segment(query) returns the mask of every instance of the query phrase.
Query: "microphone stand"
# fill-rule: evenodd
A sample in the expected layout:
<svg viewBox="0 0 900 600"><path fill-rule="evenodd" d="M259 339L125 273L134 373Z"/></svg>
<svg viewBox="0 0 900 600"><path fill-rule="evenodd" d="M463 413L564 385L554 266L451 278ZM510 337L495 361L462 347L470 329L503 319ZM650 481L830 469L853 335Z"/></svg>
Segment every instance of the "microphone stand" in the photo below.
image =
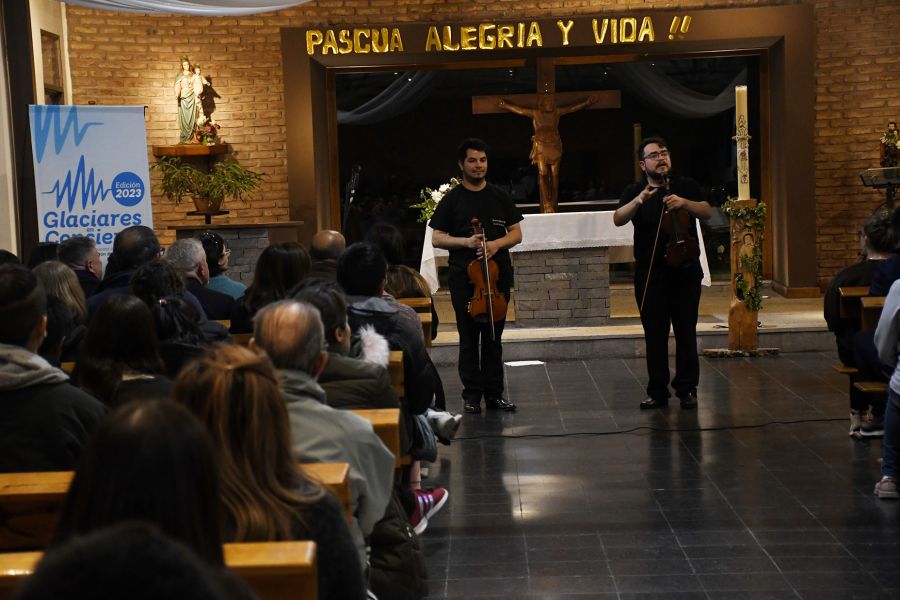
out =
<svg viewBox="0 0 900 600"><path fill-rule="evenodd" d="M343 216L341 232L346 238L346 233L349 215L349 210L355 197L356 190L358 185L361 169L361 165L357 164L352 167L351 174L346 190L343 208Z"/></svg>

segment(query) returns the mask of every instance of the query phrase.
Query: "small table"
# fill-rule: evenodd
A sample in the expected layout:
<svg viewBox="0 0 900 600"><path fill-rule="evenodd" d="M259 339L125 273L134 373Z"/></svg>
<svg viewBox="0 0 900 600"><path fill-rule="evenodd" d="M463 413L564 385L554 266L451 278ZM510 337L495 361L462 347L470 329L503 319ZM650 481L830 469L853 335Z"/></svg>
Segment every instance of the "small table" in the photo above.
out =
<svg viewBox="0 0 900 600"><path fill-rule="evenodd" d="M210 225L211 223L211 218L214 216L219 216L229 214L229 211L225 210L219 210L217 211L190 211L185 214L188 216L204 216L205 220L205 224Z"/></svg>

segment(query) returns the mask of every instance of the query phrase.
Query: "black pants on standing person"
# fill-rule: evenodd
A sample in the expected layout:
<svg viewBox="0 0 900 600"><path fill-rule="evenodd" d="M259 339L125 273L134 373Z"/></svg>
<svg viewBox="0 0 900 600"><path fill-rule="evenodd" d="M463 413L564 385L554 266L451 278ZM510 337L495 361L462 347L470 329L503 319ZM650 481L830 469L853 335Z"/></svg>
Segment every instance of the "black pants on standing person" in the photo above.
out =
<svg viewBox="0 0 900 600"><path fill-rule="evenodd" d="M696 336L702 274L697 268L680 269L658 264L653 267L648 284L646 272L637 272L635 276L635 293L638 306L643 302L641 318L645 338L648 375L647 396L661 403L666 403L670 395L669 389L670 377L668 355L668 342L670 326L674 333L676 345L675 376L670 380L677 396L681 397L695 392L699 381L699 363ZM646 298L643 297L646 282L647 288Z"/></svg>
<svg viewBox="0 0 900 600"><path fill-rule="evenodd" d="M505 320L494 321L494 335L492 339L490 323L478 323L468 313L468 302L473 292L473 286L467 279L461 280L451 276L450 283L451 298L456 318L459 337L459 348L458 371L463 387L462 396L468 412L475 412L469 406L479 406L483 396L487 409L497 408L497 401L503 397L504 387L504 377L501 339L505 324ZM509 292L505 291L504 296L509 301Z"/></svg>

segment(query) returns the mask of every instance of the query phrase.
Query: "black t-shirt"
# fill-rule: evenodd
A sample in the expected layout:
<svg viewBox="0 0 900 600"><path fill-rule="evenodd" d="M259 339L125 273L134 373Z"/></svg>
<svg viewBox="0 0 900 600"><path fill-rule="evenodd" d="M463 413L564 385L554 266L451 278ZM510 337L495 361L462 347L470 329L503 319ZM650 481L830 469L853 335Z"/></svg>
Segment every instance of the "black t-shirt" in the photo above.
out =
<svg viewBox="0 0 900 600"><path fill-rule="evenodd" d="M509 227L523 220L523 216L511 199L504 191L490 184L478 192L470 191L461 184L446 194L439 204L430 222L432 229L443 231L454 237L470 237L473 233L471 221L473 217L478 219L484 229L486 241L492 241L505 236ZM449 250L449 265L451 278L465 273L470 262L476 259L476 251L468 248L458 248ZM508 249L502 249L493 256L500 270L501 280L508 287L512 281L512 268Z"/></svg>
<svg viewBox="0 0 900 600"><path fill-rule="evenodd" d="M692 178L676 176L670 179L669 192L659 188L640 206L631 220L634 227L634 253L638 270L645 270L649 267L653 250L653 242L657 234L663 205L662 198L670 193L676 194L683 198L694 201L702 201L702 189ZM618 207L624 206L640 194L647 184L645 180L630 184L624 189ZM654 265L665 265L665 251L670 237L660 229ZM690 223L687 234L696 239L696 218L690 215Z"/></svg>

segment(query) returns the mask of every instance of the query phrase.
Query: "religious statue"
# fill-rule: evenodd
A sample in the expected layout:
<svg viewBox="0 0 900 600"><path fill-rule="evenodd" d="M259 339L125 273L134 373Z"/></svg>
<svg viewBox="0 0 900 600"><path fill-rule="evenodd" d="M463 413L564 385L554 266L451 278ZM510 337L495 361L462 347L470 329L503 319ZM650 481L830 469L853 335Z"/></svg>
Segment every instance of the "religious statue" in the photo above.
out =
<svg viewBox="0 0 900 600"><path fill-rule="evenodd" d="M563 115L580 110L597 102L594 96L589 96L578 102L563 106L558 106L553 93L545 93L538 99L537 108L532 108L520 106L504 99L498 100L498 106L512 113L532 118L534 130L532 138L533 146L529 157L538 169L542 213L554 213L558 211L558 175L562 154L562 144L558 129L559 119Z"/></svg>
<svg viewBox="0 0 900 600"><path fill-rule="evenodd" d="M194 83L195 77L188 58L182 56L181 63L182 70L175 81L174 88L175 97L178 102L178 123L180 132L179 143L183 144L191 142L194 137L196 128L196 121L198 114L198 101Z"/></svg>
<svg viewBox="0 0 900 600"><path fill-rule="evenodd" d="M896 122L891 121L888 125L888 129L881 139L880 148L880 163L882 167L895 167L900 166L900 137L898 137L898 131Z"/></svg>

